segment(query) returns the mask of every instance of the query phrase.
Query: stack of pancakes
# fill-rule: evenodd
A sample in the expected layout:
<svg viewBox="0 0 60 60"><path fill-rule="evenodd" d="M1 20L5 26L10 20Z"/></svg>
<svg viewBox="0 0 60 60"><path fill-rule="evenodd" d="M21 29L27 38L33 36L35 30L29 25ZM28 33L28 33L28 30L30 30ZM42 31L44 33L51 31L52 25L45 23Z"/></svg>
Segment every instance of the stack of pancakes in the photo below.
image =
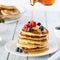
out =
<svg viewBox="0 0 60 60"><path fill-rule="evenodd" d="M10 6L0 5L0 15L4 17L2 18L12 18L10 19L18 18L19 13L20 13L18 9L14 6Z"/></svg>
<svg viewBox="0 0 60 60"><path fill-rule="evenodd" d="M7 15L15 14L19 14L19 10L14 6L10 6L0 5L0 14Z"/></svg>
<svg viewBox="0 0 60 60"><path fill-rule="evenodd" d="M48 50L48 44L47 39L48 41L47 34L48 36L48 31L45 27L43 31L42 31L39 29L38 29L37 25L36 27L33 27L31 32L25 31L24 32L23 28L19 35L18 41L17 42L17 46L22 49L25 53L31 54L40 53L45 51Z"/></svg>

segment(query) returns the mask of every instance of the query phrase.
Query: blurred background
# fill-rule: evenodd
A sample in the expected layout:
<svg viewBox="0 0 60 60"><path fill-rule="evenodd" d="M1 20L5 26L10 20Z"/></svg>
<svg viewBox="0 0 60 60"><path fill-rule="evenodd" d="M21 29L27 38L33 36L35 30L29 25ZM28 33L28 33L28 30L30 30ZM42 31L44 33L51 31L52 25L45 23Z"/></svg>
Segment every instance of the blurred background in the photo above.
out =
<svg viewBox="0 0 60 60"><path fill-rule="evenodd" d="M13 5L14 7L14 5L18 7L20 10L27 9L31 9L30 2L30 0L0 0L0 4L7 5ZM60 6L59 8L60 4L60 0L55 0L55 3L51 6L45 6L39 3L36 3L34 7L43 11L46 11L44 10L49 11L60 11Z"/></svg>

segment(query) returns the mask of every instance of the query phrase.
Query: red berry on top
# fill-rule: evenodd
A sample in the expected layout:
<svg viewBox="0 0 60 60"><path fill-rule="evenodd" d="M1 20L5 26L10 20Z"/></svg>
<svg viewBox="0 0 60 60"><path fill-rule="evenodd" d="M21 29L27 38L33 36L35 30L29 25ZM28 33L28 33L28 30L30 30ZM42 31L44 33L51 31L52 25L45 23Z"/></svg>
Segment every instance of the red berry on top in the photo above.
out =
<svg viewBox="0 0 60 60"><path fill-rule="evenodd" d="M27 31L29 27L29 24L25 24L23 28L24 31Z"/></svg>
<svg viewBox="0 0 60 60"><path fill-rule="evenodd" d="M36 22L35 21L31 21L31 25L32 27L36 27Z"/></svg>

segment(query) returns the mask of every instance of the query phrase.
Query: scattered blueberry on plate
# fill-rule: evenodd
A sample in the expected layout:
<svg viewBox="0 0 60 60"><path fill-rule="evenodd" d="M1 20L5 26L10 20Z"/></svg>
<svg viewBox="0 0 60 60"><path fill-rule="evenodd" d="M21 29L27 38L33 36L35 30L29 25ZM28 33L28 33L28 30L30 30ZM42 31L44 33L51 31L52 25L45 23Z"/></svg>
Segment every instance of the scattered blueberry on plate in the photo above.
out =
<svg viewBox="0 0 60 60"><path fill-rule="evenodd" d="M18 46L16 49L16 51L21 53L22 52L22 48L21 50Z"/></svg>
<svg viewBox="0 0 60 60"><path fill-rule="evenodd" d="M54 28L58 29L56 30L60 30L60 26Z"/></svg>

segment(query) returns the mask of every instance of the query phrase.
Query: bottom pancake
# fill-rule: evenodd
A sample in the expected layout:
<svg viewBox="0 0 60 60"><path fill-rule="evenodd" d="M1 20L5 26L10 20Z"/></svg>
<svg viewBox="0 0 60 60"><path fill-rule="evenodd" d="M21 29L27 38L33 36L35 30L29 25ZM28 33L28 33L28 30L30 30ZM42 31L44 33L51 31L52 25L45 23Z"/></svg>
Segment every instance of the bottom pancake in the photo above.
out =
<svg viewBox="0 0 60 60"><path fill-rule="evenodd" d="M34 48L29 48L31 49L27 48L21 47L23 48L20 47L18 47L22 49L24 53L29 54L39 54L44 52L48 50L48 47L44 47L38 48L40 47Z"/></svg>
<svg viewBox="0 0 60 60"><path fill-rule="evenodd" d="M48 49L49 48L44 48L46 49L38 50L31 51L27 50L29 51L24 50L24 53L29 54L38 54L46 52Z"/></svg>

